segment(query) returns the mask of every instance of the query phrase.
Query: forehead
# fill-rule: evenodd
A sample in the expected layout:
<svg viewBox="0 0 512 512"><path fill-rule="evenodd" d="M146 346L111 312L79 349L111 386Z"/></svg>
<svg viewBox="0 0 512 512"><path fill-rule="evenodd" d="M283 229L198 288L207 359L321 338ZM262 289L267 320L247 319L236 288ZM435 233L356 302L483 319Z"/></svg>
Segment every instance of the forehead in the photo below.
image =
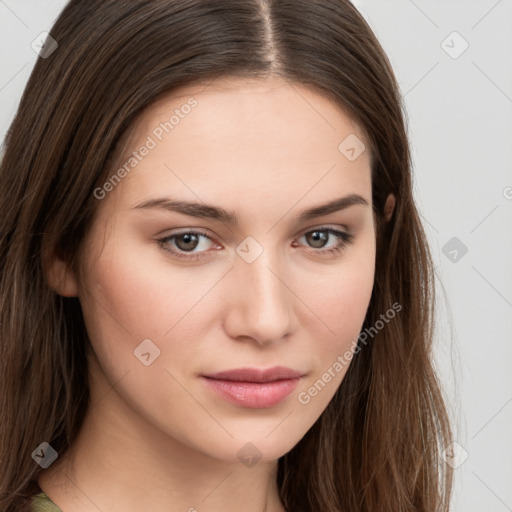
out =
<svg viewBox="0 0 512 512"><path fill-rule="evenodd" d="M200 110L205 117L214 113L218 120L229 115L233 123L242 119L249 113L255 121L263 119L278 121L295 118L304 127L309 122L309 132L316 129L333 131L346 130L358 135L363 141L365 137L361 128L344 110L340 104L329 98L327 94L309 85L292 82L275 76L262 79L238 78L234 77L220 78L210 82L184 86L162 96L151 104L137 121L131 132L136 136L149 131L158 121L167 119L174 109L179 109L192 97L199 103ZM300 127L288 125L288 130L292 131ZM248 131L252 126L246 125L244 129ZM276 129L281 126L277 122ZM268 130L269 126L263 127Z"/></svg>
<svg viewBox="0 0 512 512"><path fill-rule="evenodd" d="M217 203L220 190L225 197L243 195L248 200L262 200L278 194L297 199L307 193L314 194L334 187L341 192L361 192L371 186L369 151L364 151L355 159L349 159L343 152L347 140L368 148L362 130L336 103L312 88L273 77L266 79L227 78L180 88L160 98L148 107L133 125L126 140L125 150L117 167L125 167L122 186L117 186L115 192L131 203L142 197L179 191L190 197L216 193Z"/></svg>

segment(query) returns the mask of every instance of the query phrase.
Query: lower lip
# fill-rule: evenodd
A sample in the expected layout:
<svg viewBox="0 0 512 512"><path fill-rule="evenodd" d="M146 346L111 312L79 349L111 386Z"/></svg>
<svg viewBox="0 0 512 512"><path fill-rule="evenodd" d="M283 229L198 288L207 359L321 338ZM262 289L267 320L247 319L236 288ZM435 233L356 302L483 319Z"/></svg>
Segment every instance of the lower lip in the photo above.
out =
<svg viewBox="0 0 512 512"><path fill-rule="evenodd" d="M298 384L301 378L286 379L263 383L243 382L215 379L203 377L203 379L212 390L227 400L238 405L243 407L259 409L272 407L278 404L291 394Z"/></svg>

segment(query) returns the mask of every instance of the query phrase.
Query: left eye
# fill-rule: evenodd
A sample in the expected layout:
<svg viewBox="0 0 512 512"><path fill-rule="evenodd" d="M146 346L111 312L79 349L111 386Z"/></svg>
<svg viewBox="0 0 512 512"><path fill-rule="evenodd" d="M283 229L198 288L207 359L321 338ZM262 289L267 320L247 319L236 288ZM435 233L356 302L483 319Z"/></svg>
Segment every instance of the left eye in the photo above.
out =
<svg viewBox="0 0 512 512"><path fill-rule="evenodd" d="M186 233L177 234L169 236L162 240L162 242L167 242L174 241L174 245L181 251L185 252L189 252L195 249L201 245L200 240L205 238L211 240L206 233L198 232L184 232ZM170 252L174 252L170 248Z"/></svg>
<svg viewBox="0 0 512 512"><path fill-rule="evenodd" d="M308 243L312 243L314 248L319 248L321 249L325 247L325 242L328 241L331 236L338 240L339 245L325 252L330 252L331 250L335 250L340 249L348 243L352 243L353 235L348 234L348 233L331 228L321 228L308 232L303 235L304 238L309 239Z"/></svg>
<svg viewBox="0 0 512 512"><path fill-rule="evenodd" d="M203 256L206 250L193 252L197 247L201 248L201 239L206 239L213 243L211 239L205 232L193 231L181 232L183 233L174 234L158 240L159 245L166 251L178 257L190 258L195 256L196 259ZM308 232L301 236L299 240L305 238L312 248L317 249L322 249L313 252L322 254L340 251L345 246L352 243L354 236L348 233L331 228L319 228ZM337 245L326 249L324 248L331 237L338 241ZM294 247L296 246L294 241Z"/></svg>

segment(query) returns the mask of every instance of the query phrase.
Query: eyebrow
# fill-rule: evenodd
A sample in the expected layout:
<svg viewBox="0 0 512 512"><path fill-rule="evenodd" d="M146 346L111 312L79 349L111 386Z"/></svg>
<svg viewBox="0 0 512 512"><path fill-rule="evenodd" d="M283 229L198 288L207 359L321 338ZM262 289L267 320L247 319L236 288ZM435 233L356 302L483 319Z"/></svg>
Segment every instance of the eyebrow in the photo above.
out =
<svg viewBox="0 0 512 512"><path fill-rule="evenodd" d="M220 207L196 202L190 202L174 200L170 198L155 198L143 202L131 209L161 209L178 213L194 217L210 219L233 225L239 224L239 218L235 212L228 211ZM361 196L357 194L351 194L303 211L298 218L298 222L304 222L322 216L340 211L354 205L358 205L369 206L369 203Z"/></svg>

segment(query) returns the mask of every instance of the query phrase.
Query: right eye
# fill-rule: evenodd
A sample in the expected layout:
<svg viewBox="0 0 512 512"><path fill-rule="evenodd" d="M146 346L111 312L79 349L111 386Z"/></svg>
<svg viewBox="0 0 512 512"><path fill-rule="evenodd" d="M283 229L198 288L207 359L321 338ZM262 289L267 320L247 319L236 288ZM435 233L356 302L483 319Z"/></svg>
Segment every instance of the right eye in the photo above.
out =
<svg viewBox="0 0 512 512"><path fill-rule="evenodd" d="M205 243L201 243L201 239L206 239L211 240L207 233L200 231L181 231L183 232L173 234L157 240L162 249L170 253L175 256L182 258L188 258L197 259L203 256L204 251L192 252L197 248L204 248Z"/></svg>

